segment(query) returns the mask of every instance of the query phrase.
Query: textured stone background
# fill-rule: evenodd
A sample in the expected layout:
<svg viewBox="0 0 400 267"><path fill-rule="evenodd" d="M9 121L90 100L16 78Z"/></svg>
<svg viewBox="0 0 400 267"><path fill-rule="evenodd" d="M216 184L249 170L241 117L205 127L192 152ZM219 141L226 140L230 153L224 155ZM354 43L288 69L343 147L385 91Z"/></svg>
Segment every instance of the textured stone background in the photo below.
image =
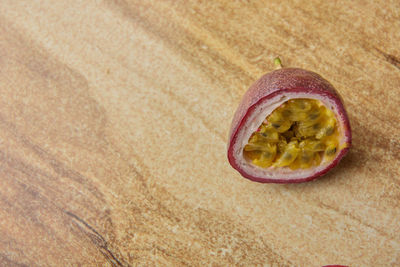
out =
<svg viewBox="0 0 400 267"><path fill-rule="evenodd" d="M140 266L320 266L326 264L347 264L353 266L400 266L400 261L400 59L400 4L399 0L341 1L310 0L298 1L132 1L32 1L0 0L0 266L45 266L107 265ZM329 80L343 96L353 127L353 148L337 168L322 179L310 183L294 185L257 184L242 178L229 165L226 158L226 144L230 121L243 93L259 76L273 69L272 58L280 54L285 65L313 70Z"/></svg>

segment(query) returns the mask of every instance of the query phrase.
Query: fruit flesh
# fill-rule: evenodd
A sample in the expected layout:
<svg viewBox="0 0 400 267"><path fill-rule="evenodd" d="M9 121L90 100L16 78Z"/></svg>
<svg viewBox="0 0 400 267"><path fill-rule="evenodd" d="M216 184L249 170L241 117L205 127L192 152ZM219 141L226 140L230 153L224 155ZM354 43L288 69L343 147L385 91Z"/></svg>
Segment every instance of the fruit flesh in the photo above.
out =
<svg viewBox="0 0 400 267"><path fill-rule="evenodd" d="M284 103L271 113L251 136L243 152L245 158L257 166L263 168L282 168L287 167L293 170L300 169L307 169L320 164L322 160L327 161L333 160L338 152L339 136L336 118L333 112L318 100L314 99L303 99L292 99Z"/></svg>

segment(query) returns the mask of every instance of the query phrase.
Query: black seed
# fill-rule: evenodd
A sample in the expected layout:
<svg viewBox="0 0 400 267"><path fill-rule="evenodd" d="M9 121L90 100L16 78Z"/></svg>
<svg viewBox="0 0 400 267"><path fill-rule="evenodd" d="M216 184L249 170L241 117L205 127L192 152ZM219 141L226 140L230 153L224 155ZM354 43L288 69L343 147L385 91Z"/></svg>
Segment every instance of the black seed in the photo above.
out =
<svg viewBox="0 0 400 267"><path fill-rule="evenodd" d="M333 134L334 130L332 127L329 127L326 131L326 135L329 136Z"/></svg>
<svg viewBox="0 0 400 267"><path fill-rule="evenodd" d="M272 126L277 129L278 128L280 127L280 124L274 123L272 123Z"/></svg>
<svg viewBox="0 0 400 267"><path fill-rule="evenodd" d="M289 117L291 115L291 111L289 110L284 110L282 113L283 116L285 117Z"/></svg>
<svg viewBox="0 0 400 267"><path fill-rule="evenodd" d="M327 156L328 155L332 155L336 153L336 147L334 148L326 151Z"/></svg>
<svg viewBox="0 0 400 267"><path fill-rule="evenodd" d="M323 144L319 143L314 146L314 150L317 150L322 149L322 145Z"/></svg>
<svg viewBox="0 0 400 267"><path fill-rule="evenodd" d="M318 118L319 117L319 113L315 113L311 114L308 116L310 120L314 120Z"/></svg>
<svg viewBox="0 0 400 267"><path fill-rule="evenodd" d="M303 163L304 162L308 162L310 158L309 156L305 155L304 155L301 157Z"/></svg>
<svg viewBox="0 0 400 267"><path fill-rule="evenodd" d="M286 141L290 140L294 135L295 134L291 131L287 131L283 133L282 134L284 138L285 136Z"/></svg>
<svg viewBox="0 0 400 267"><path fill-rule="evenodd" d="M269 152L265 152L264 151L263 156L267 158L271 157L271 153Z"/></svg>
<svg viewBox="0 0 400 267"><path fill-rule="evenodd" d="M290 153L285 153L284 155L284 159L289 160L293 157L292 156Z"/></svg>
<svg viewBox="0 0 400 267"><path fill-rule="evenodd" d="M298 106L300 109L305 109L306 107L306 106L304 102L300 102Z"/></svg>

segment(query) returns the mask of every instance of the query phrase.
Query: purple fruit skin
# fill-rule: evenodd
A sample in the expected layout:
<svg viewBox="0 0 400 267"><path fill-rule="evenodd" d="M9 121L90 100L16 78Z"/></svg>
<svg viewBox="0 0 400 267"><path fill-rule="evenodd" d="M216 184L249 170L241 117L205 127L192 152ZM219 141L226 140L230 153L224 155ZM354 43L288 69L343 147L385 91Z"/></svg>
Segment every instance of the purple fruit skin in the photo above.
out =
<svg viewBox="0 0 400 267"><path fill-rule="evenodd" d="M343 105L343 101L333 86L326 80L316 73L298 68L283 68L264 75L252 85L244 95L240 104L234 115L231 125L229 136L228 149L227 153L228 159L232 167L236 169L242 176L256 182L267 183L297 183L310 181L321 176L337 165L342 158L346 155L351 145L352 136L351 135L351 129L347 113ZM257 177L245 172L236 164L233 151L233 146L237 141L237 135L238 131L245 123L247 118L254 110L257 105L266 99L270 99L278 95L289 95L294 92L306 93L312 95L320 95L324 97L332 99L337 107L338 111L338 115L342 118L344 130L344 138L346 139L347 147L341 150L335 159L324 169L310 176L297 179L270 179L262 177Z"/></svg>

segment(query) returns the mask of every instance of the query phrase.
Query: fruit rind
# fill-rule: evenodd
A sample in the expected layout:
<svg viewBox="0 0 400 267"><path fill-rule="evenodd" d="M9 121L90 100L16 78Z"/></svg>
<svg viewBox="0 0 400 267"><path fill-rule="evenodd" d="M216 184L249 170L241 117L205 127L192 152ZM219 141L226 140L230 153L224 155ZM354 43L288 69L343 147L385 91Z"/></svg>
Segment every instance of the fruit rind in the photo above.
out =
<svg viewBox="0 0 400 267"><path fill-rule="evenodd" d="M324 174L337 165L340 160L348 151L351 145L351 131L348 117L342 102L342 99L331 84L319 75L313 72L296 68L285 68L274 71L263 76L251 86L244 96L233 118L229 136L228 149L228 159L231 165L244 177L257 182L268 183L294 183L310 181ZM256 130L256 123L251 124L255 117L260 116L253 113L269 109L271 111L285 101L294 98L302 98L300 97L318 99L333 110L336 115L343 134L341 144L342 149L339 151L333 160L315 171L304 172L303 178L301 175L290 177L286 174L281 174L282 177L276 176L260 175L263 171L257 170L251 171L243 168L242 164L244 160L237 148L239 142L243 142L243 130L252 131ZM245 129L249 127L253 129Z"/></svg>

